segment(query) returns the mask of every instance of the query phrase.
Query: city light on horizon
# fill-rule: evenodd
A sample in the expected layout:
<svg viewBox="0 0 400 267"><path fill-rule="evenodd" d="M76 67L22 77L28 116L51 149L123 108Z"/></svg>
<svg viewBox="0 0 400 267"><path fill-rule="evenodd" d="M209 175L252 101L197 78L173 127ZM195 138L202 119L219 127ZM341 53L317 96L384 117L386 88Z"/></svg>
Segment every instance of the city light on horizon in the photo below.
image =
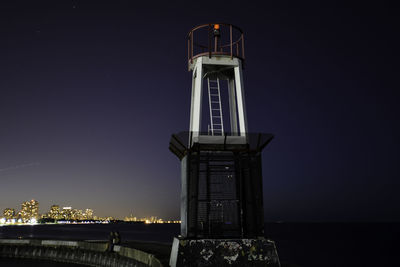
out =
<svg viewBox="0 0 400 267"><path fill-rule="evenodd" d="M3 216L0 216L0 225L5 225L26 224L33 225L41 223L56 223L61 224L80 223L84 224L91 223L109 223L115 221L123 221L120 219L109 216L103 217L95 216L93 210L89 208L82 210L75 209L71 206L67 206L60 208L60 206L55 204L51 205L50 210L47 212L39 214L39 202L33 199L32 200L23 202L21 205L21 210L17 212L12 208L7 208L3 210ZM138 217L131 215L124 218L123 222L130 222L150 224L175 223L180 223L180 220L164 220L156 216L144 217Z"/></svg>

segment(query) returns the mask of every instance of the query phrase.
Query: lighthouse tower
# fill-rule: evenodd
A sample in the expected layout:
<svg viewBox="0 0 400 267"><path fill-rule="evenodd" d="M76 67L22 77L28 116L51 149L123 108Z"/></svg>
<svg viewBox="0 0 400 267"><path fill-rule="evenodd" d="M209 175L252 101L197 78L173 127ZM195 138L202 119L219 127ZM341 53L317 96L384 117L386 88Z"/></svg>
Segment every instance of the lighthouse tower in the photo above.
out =
<svg viewBox="0 0 400 267"><path fill-rule="evenodd" d="M181 160L181 234L174 241L170 262L170 266L213 266L217 265L236 266L279 266L279 261L273 241L264 238L264 219L261 162L261 151L273 138L273 134L255 133L248 133L242 68L245 60L244 45L244 35L241 29L233 25L221 23L214 23L196 26L188 33L188 68L192 75L191 105L189 130L172 135L169 148Z"/></svg>

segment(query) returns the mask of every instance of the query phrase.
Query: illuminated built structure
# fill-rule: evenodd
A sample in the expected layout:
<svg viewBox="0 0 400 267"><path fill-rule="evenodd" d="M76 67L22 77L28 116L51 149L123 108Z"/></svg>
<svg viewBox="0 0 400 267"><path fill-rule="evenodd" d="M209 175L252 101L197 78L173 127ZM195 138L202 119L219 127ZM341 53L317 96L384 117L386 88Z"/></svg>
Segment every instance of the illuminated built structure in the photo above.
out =
<svg viewBox="0 0 400 267"><path fill-rule="evenodd" d="M194 28L188 34L188 61L189 69L192 73L192 83L190 121L189 131L171 135L170 150L181 160L181 234L179 238L175 238L170 261L170 266L213 266L217 265L238 266L280 266L273 241L264 239L264 219L261 166L261 152L274 136L270 134L252 134L248 133L242 70L245 58L243 32L239 28L229 24L206 24Z"/></svg>

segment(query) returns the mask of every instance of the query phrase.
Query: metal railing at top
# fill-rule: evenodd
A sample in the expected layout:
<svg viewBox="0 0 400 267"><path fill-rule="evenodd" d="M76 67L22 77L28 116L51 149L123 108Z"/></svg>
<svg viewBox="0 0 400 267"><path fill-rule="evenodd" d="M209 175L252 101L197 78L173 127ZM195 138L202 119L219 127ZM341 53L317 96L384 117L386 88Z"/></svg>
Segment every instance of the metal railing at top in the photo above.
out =
<svg viewBox="0 0 400 267"><path fill-rule="evenodd" d="M230 58L236 57L244 61L245 57L244 46L244 35L242 30L238 27L231 24L221 23L214 23L210 24L206 24L200 25L192 29L188 34L188 63L189 65L193 63L193 59L202 56L225 55L232 57Z"/></svg>

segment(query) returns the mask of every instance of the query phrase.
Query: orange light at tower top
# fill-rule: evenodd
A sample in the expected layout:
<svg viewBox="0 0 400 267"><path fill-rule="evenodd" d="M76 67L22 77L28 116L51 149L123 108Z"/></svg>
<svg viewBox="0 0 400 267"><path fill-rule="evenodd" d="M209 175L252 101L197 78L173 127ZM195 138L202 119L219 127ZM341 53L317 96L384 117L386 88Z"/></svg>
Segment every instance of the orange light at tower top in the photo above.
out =
<svg viewBox="0 0 400 267"><path fill-rule="evenodd" d="M214 30L219 30L220 29L220 25L218 24L214 24Z"/></svg>

